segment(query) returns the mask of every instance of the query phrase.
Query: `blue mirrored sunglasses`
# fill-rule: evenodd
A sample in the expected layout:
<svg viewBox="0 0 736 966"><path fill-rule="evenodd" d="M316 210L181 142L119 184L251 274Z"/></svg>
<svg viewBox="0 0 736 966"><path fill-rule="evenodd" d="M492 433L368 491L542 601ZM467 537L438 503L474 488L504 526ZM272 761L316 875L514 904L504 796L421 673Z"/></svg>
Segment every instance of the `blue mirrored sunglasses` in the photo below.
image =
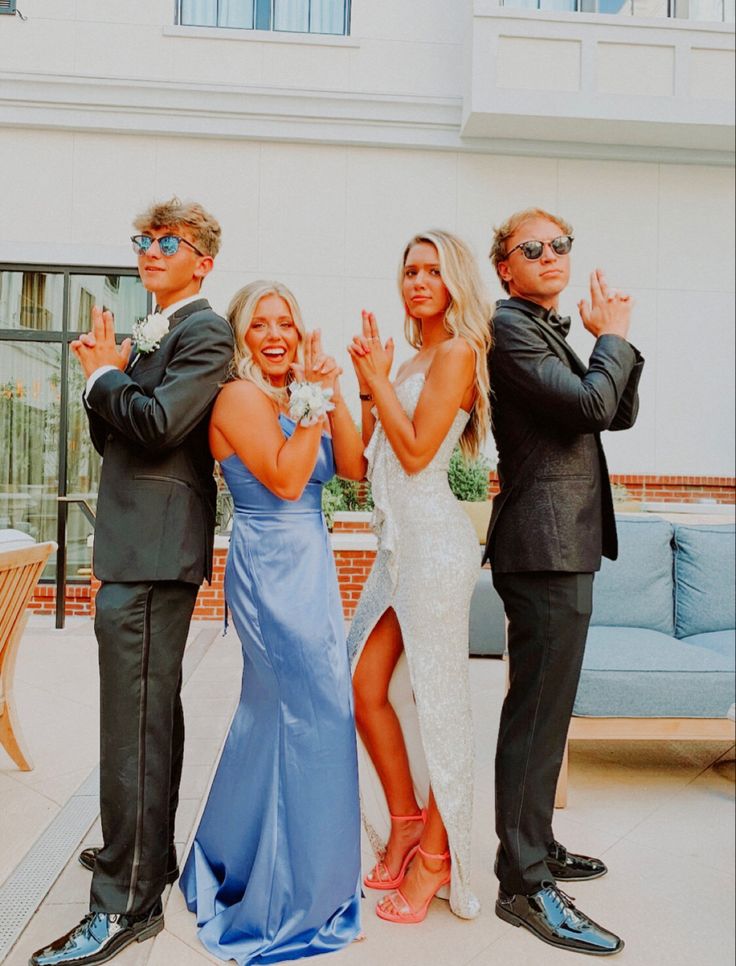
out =
<svg viewBox="0 0 736 966"><path fill-rule="evenodd" d="M185 244L194 250L198 255L203 256L205 254L185 238L172 234L168 234L155 239L148 235L137 235L131 236L131 240L135 254L144 254L149 251L155 241L158 243L161 254L167 257L173 256L179 250L180 244Z"/></svg>

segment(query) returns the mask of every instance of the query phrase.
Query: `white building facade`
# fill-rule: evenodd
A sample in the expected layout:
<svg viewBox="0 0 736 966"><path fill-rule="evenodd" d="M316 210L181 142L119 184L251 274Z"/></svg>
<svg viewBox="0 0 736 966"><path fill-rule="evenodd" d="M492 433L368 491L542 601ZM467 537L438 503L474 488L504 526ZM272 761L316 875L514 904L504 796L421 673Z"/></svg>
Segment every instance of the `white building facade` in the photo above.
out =
<svg viewBox="0 0 736 966"><path fill-rule="evenodd" d="M574 277L561 306L574 315L590 269L602 265L614 286L630 291L637 300L631 338L647 358L638 427L606 441L612 473L733 477L734 45L732 0L521 0L514 8L483 0L16 0L21 17L1 10L17 4L4 0L0 4L0 272L26 273L61 266L68 274L68 299L75 292L74 271L110 272L120 291L136 283L117 277L135 264L128 240L132 216L153 201L173 194L202 201L223 223L223 248L205 291L222 312L236 288L255 278L278 278L294 289L309 326L321 326L327 345L349 366L345 349L365 307L374 309L385 334L402 339L402 314L396 290L397 261L409 235L433 226L455 231L473 245L494 298L502 295L487 259L492 227L516 209L536 204L562 215L575 226ZM0 323L0 356L23 328L20 309L9 307ZM57 315L60 345L73 333L79 313L68 308L63 327ZM585 356L592 341L577 323L570 341Z"/></svg>

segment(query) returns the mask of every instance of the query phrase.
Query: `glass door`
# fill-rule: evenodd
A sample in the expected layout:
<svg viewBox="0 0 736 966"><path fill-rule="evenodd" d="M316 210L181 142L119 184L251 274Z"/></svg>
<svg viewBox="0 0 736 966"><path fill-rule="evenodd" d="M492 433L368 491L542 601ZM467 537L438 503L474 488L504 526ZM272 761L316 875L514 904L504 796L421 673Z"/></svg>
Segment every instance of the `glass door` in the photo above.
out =
<svg viewBox="0 0 736 966"><path fill-rule="evenodd" d="M90 442L82 399L85 379L68 345L78 334L90 328L92 305L100 305L114 313L119 336L129 335L134 321L150 312L150 300L135 271L53 266L0 265L0 529L16 529L38 541L57 540L60 550L51 557L42 577L46 581L89 580L91 569L90 525L76 503L59 503L59 496L83 499L94 508L99 480L100 460ZM63 620L63 600L57 609Z"/></svg>

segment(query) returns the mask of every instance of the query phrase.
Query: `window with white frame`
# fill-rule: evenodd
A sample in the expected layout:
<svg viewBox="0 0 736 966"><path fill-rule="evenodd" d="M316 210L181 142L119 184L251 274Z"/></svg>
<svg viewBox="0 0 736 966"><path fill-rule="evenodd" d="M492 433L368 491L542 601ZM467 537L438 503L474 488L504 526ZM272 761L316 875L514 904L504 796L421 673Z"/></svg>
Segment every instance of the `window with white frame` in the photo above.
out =
<svg viewBox="0 0 736 966"><path fill-rule="evenodd" d="M222 27L307 33L339 35L349 35L350 19L350 0L178 0L178 24L188 26Z"/></svg>
<svg viewBox="0 0 736 966"><path fill-rule="evenodd" d="M530 9L550 12L559 11L577 13L592 13L631 16L646 18L673 18L700 21L733 23L735 18L735 0L498 0L502 6L517 9Z"/></svg>

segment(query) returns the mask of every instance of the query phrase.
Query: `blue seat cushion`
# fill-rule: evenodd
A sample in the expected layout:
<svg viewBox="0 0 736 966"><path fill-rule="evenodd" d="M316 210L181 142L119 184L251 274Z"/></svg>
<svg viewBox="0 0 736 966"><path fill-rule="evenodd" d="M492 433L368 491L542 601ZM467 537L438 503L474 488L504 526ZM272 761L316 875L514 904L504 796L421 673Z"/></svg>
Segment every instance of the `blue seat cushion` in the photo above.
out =
<svg viewBox="0 0 736 966"><path fill-rule="evenodd" d="M646 628L670 635L674 633L673 599L674 594L672 550L671 544L673 529L672 524L660 518L639 515L617 516L619 556L617 561L604 560L600 571L594 579L591 626L624 626Z"/></svg>
<svg viewBox="0 0 736 966"><path fill-rule="evenodd" d="M736 630L732 629L695 635L682 639L682 642L694 646L705 648L713 651L725 657L730 659L732 668L736 659Z"/></svg>
<svg viewBox="0 0 736 966"><path fill-rule="evenodd" d="M720 646L710 647L683 641L650 629L622 627L593 627L589 632L583 668L573 713L580 716L607 717L691 717L700 718L723 717L734 700L734 654L720 652Z"/></svg>
<svg viewBox="0 0 736 966"><path fill-rule="evenodd" d="M680 638L735 628L736 546L735 528L733 524L707 524L703 525L677 525L674 529L675 563L675 635Z"/></svg>

